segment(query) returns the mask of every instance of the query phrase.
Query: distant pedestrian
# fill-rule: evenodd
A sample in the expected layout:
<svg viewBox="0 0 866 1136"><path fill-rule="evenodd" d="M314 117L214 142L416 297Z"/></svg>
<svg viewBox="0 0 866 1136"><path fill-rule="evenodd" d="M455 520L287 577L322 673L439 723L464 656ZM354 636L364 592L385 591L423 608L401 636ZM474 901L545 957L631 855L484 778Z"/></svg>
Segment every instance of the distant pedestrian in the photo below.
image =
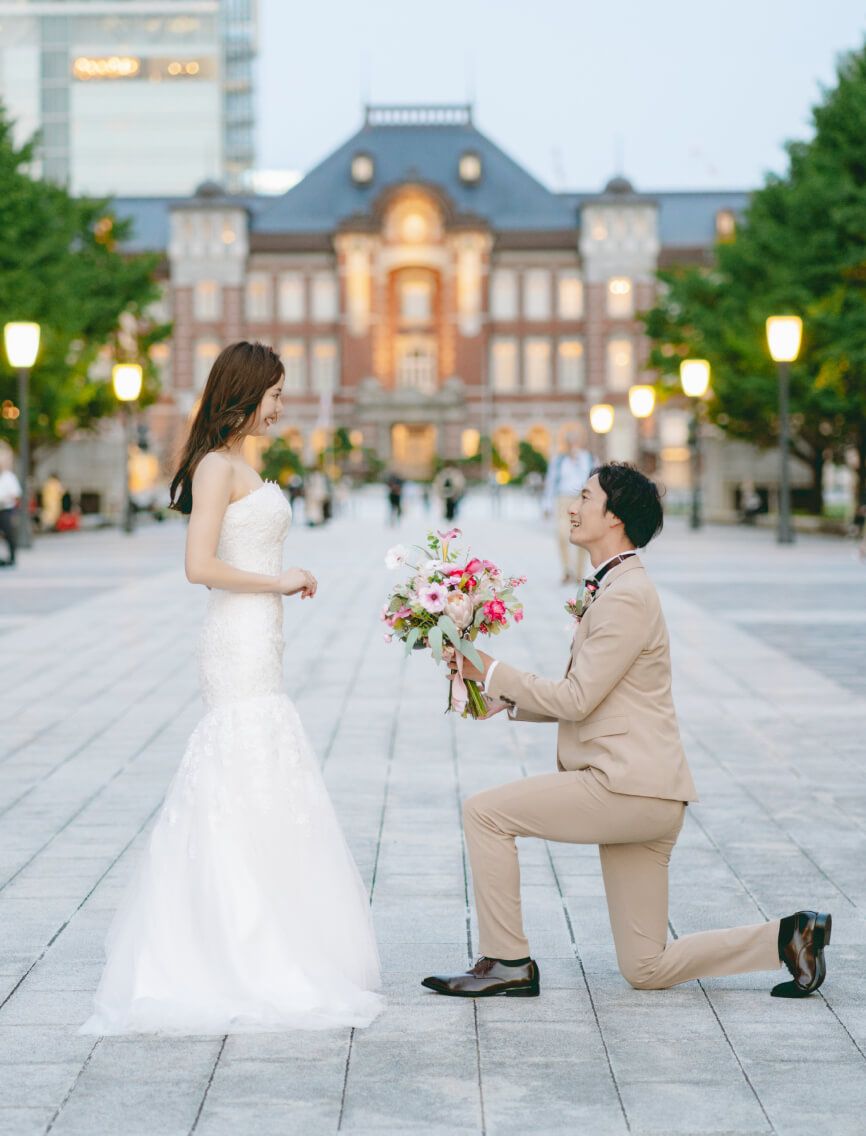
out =
<svg viewBox="0 0 866 1136"><path fill-rule="evenodd" d="M744 480L740 486L740 519L743 524L754 525L756 518L760 513L762 508L762 500L752 480Z"/></svg>
<svg viewBox="0 0 866 1136"><path fill-rule="evenodd" d="M64 507L64 488L57 474L52 472L41 486L41 505L40 520L41 528L45 531L53 531L62 513L67 511Z"/></svg>
<svg viewBox="0 0 866 1136"><path fill-rule="evenodd" d="M570 539L571 533L570 507L579 496L590 475L595 463L593 456L584 446L582 433L575 429L569 432L564 438L564 449L553 458L548 468L542 500L542 510L545 517L555 516L558 545L562 570L562 583L581 580L586 576L587 558L585 550L580 546L573 545Z"/></svg>
<svg viewBox="0 0 866 1136"><path fill-rule="evenodd" d="M434 479L433 488L442 503L445 519L450 522L456 518L458 509L465 490L465 478L459 469L453 466L445 466Z"/></svg>
<svg viewBox="0 0 866 1136"><path fill-rule="evenodd" d="M8 559L0 561L0 567L13 566L16 562L16 524L15 513L22 500L22 489L19 481L13 470L14 462L14 454L8 443L0 440L0 534L8 546Z"/></svg>
<svg viewBox="0 0 866 1136"><path fill-rule="evenodd" d="M389 524L394 527L402 518L402 501L404 486L403 479L393 472L388 474L386 484L389 508Z"/></svg>

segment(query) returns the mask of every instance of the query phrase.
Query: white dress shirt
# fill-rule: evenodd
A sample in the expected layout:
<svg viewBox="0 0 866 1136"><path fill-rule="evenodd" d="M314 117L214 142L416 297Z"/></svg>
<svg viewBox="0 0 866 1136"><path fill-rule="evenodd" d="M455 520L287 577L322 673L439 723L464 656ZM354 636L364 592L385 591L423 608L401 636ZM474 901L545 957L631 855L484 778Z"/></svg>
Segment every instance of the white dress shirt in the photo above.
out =
<svg viewBox="0 0 866 1136"><path fill-rule="evenodd" d="M0 473L0 509L4 510L13 508L22 496L22 489L19 481L14 472L7 470Z"/></svg>

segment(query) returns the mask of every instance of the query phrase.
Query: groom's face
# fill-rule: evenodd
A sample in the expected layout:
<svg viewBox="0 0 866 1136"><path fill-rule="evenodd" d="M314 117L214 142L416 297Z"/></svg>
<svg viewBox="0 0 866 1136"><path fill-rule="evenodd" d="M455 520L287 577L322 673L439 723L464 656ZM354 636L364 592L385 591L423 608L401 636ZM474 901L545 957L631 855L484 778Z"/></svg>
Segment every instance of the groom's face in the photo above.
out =
<svg viewBox="0 0 866 1136"><path fill-rule="evenodd" d="M606 537L616 520L613 516L605 511L607 499L596 474L588 480L579 496L571 505L569 511L571 520L570 543L579 547L590 548Z"/></svg>

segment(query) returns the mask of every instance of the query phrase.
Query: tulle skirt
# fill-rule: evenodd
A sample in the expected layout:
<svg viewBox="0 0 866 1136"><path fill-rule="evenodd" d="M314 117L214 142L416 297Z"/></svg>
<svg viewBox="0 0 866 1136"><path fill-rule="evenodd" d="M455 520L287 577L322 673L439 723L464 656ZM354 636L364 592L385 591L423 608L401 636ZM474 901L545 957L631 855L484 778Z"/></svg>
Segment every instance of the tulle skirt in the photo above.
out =
<svg viewBox="0 0 866 1136"><path fill-rule="evenodd" d="M80 1032L92 1034L160 1033L201 1034L367 1026L381 1009L379 962L367 897L295 708L285 693L239 700L211 710L196 727L161 810L136 875L111 925L106 942L107 963L95 997L95 1011Z"/></svg>

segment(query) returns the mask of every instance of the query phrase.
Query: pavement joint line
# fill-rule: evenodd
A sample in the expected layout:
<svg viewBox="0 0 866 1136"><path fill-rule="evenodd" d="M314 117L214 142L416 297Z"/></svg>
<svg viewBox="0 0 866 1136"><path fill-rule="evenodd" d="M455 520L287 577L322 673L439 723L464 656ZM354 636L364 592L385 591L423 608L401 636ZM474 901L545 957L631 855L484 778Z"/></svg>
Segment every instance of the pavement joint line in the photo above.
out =
<svg viewBox="0 0 866 1136"><path fill-rule="evenodd" d="M143 700L148 698L166 682L172 679L181 671L189 666L189 658L182 661L174 670L161 676L155 684L137 697L135 704L125 706L123 710L99 728L42 776L36 780L16 798L0 809L0 820L62 768L77 757L90 745L123 719L133 709L137 709Z"/></svg>
<svg viewBox="0 0 866 1136"><path fill-rule="evenodd" d="M45 1130L45 1136L48 1136L78 1086L81 1079L88 1067L98 1046L100 1045L102 1038L98 1037L90 1049L84 1062L75 1077L73 1082L52 1116Z"/></svg>
<svg viewBox="0 0 866 1136"><path fill-rule="evenodd" d="M189 1131L189 1136L193 1136L197 1128L221 1058L227 1042L228 1035L223 1035L220 1046L197 1111L192 1125Z"/></svg>
<svg viewBox="0 0 866 1136"><path fill-rule="evenodd" d="M51 936L46 944L15 985L0 1002L0 1012L24 983L34 969L42 960L75 916L85 905L102 882L148 825L160 807L159 803L150 812L128 841L101 874L87 893L69 916Z"/></svg>
<svg viewBox="0 0 866 1136"><path fill-rule="evenodd" d="M453 711L449 717L449 732L458 825L460 835L461 857L463 872L464 900L468 959L473 957L471 927L471 908L469 892L469 869L463 818L462 790L456 729L456 716ZM478 1017L478 1000L473 998L473 1027L476 1057L477 1084L480 1112L481 1136L486 1136L487 1129L483 1085L481 1044Z"/></svg>
<svg viewBox="0 0 866 1136"><path fill-rule="evenodd" d="M31 857L0 885L0 894L56 840L89 806L103 794L110 785L128 769L155 740L181 717L198 697L197 693L189 696L170 718L163 722L131 756L119 766L111 776L89 797L81 805L60 827L56 829L50 838L35 851Z"/></svg>
<svg viewBox="0 0 866 1136"><path fill-rule="evenodd" d="M50 676L53 671L62 671L65 666L71 666L75 672L80 672L92 656L99 657L104 648L104 643L100 638L100 627L94 623L93 630L93 640L86 652L77 651L73 660L66 656L62 656L52 668L42 668L38 665L23 677L15 686L6 689L5 693L14 694L16 690L26 687L37 673L43 676ZM40 702L42 696L38 695L29 702L20 705L19 710L27 709ZM173 620L173 616L169 613L163 622L171 629L176 630Z"/></svg>
<svg viewBox="0 0 866 1136"><path fill-rule="evenodd" d="M398 682L393 701L393 715L389 737L383 794L369 894L369 905L372 907L377 877L385 820L389 798L396 740L399 723L399 713L400 701L409 659L404 658L400 668ZM336 1130L341 1132L348 1096L348 1087L350 1066L355 1036L355 1027L351 1027L349 1035L340 1105ZM353 688L360 670L360 662L354 670L351 684ZM330 753L330 748L336 736L336 729L332 734L326 755Z"/></svg>
<svg viewBox="0 0 866 1136"><path fill-rule="evenodd" d="M601 1042L609 1072L626 1128L628 1132L632 1131L631 1123L624 1102L616 1074L614 1070L609 1048L601 1023L595 1001L577 943L574 928L550 847L549 841L543 841L548 861L559 897L574 956L578 964L587 994L599 1038ZM525 766L521 760L520 767L522 776L526 778L528 774Z"/></svg>
<svg viewBox="0 0 866 1136"><path fill-rule="evenodd" d="M769 820L816 870L821 877L851 905L855 910L859 910L858 905L835 880L833 880L814 858L800 843L777 819L773 814L752 792L729 767L727 763L717 757L699 738L696 742L712 761L730 777L733 782L759 809ZM712 842L726 863L745 887L745 883L733 867L718 844L711 838L707 829L700 822L696 821L701 829ZM751 896L751 891L746 888Z"/></svg>

